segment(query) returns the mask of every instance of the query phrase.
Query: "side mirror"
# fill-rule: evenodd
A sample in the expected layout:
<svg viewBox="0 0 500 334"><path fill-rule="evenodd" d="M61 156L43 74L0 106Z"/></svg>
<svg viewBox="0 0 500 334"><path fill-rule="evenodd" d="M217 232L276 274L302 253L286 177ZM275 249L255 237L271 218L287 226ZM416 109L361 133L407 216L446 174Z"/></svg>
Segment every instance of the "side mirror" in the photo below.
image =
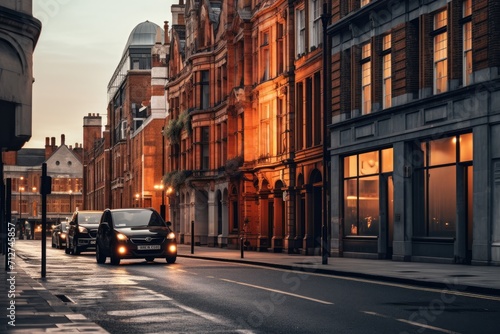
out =
<svg viewBox="0 0 500 334"><path fill-rule="evenodd" d="M173 224L169 221L166 222L167 227L171 227L172 225Z"/></svg>

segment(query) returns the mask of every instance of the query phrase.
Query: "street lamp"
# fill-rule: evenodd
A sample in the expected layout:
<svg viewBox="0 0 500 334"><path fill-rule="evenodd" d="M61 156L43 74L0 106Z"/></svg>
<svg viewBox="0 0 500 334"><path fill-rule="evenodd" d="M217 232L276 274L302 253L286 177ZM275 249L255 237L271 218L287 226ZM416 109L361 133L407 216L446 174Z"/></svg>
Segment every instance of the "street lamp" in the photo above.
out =
<svg viewBox="0 0 500 334"><path fill-rule="evenodd" d="M138 193L136 193L135 196L136 203L136 207L139 207L139 203L140 205L139 200L140 194Z"/></svg>
<svg viewBox="0 0 500 334"><path fill-rule="evenodd" d="M154 185L154 189L163 191L162 192L161 198L162 196L162 202L160 208L160 214L164 220L166 219L165 204L164 197L165 199L165 188L163 184L159 184L161 185Z"/></svg>
<svg viewBox="0 0 500 334"><path fill-rule="evenodd" d="M327 34L327 27L331 17L328 4L329 3L323 2L323 14L322 12L321 17L323 32L323 56L322 60L323 64L323 105L323 173L322 208L323 209L322 226L322 241L321 246L322 264L328 264L328 202L328 170L330 158L328 154L328 128L327 119L332 116L329 112L329 86L329 58L330 52Z"/></svg>
<svg viewBox="0 0 500 334"><path fill-rule="evenodd" d="M71 216L72 213L72 191L70 188L69 193L69 210Z"/></svg>
<svg viewBox="0 0 500 334"><path fill-rule="evenodd" d="M19 239L23 239L24 238L23 233L24 225L22 222L22 193L25 189L24 186L19 186L19 221L20 229L21 233ZM23 177L20 177L20 183L23 179Z"/></svg>

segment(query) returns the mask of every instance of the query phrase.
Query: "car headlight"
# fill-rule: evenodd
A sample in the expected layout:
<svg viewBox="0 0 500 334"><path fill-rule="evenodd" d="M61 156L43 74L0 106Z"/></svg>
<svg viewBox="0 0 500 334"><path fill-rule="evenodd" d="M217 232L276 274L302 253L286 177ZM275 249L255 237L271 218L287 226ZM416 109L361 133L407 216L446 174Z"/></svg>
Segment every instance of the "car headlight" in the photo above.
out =
<svg viewBox="0 0 500 334"><path fill-rule="evenodd" d="M63 240L64 239L66 238L66 234L65 233L61 233L60 236Z"/></svg>
<svg viewBox="0 0 500 334"><path fill-rule="evenodd" d="M167 239L175 239L175 234L172 232L171 232L167 235Z"/></svg>
<svg viewBox="0 0 500 334"><path fill-rule="evenodd" d="M116 233L118 234L116 236L118 240L123 241L128 240L128 237L124 234L120 233Z"/></svg>
<svg viewBox="0 0 500 334"><path fill-rule="evenodd" d="M78 227L79 233L88 233L88 229L82 226L80 226Z"/></svg>

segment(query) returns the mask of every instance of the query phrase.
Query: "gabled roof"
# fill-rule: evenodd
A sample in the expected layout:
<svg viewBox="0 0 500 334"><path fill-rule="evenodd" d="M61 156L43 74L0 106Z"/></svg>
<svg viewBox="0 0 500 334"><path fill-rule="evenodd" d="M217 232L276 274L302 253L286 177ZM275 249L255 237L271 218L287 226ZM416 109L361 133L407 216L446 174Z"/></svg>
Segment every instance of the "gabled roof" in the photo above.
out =
<svg viewBox="0 0 500 334"><path fill-rule="evenodd" d="M47 160L47 175L60 178L83 178L83 165L78 156L71 151L66 145L61 145Z"/></svg>

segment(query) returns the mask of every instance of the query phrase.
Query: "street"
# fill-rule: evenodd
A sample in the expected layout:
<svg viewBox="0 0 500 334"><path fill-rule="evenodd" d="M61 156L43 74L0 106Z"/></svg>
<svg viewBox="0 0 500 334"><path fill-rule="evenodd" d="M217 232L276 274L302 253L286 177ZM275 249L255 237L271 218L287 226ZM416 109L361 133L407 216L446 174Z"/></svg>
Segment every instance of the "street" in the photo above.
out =
<svg viewBox="0 0 500 334"><path fill-rule="evenodd" d="M301 272L243 264L178 257L177 262L169 265L163 259L156 259L154 263L141 260L125 260L118 266L96 264L94 253L83 253L78 256L66 255L63 250L51 248L47 242L47 276L44 286L68 305L74 312L82 314L111 333L341 333L497 333L500 314L500 297L467 294L457 291L433 289L334 276L310 272ZM24 270L34 278L40 278L40 240L17 240L16 252L26 263Z"/></svg>

